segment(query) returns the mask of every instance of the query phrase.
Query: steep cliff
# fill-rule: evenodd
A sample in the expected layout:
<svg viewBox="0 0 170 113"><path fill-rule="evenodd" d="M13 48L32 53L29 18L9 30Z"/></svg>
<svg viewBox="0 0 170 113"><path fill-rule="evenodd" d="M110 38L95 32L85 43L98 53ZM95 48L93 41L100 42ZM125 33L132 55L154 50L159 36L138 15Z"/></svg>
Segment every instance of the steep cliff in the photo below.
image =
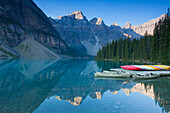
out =
<svg viewBox="0 0 170 113"><path fill-rule="evenodd" d="M69 48L65 42L61 39L59 34L53 27L50 22L48 18L37 6L32 0L0 0L0 35L2 36L0 39L2 42L13 48L14 47L15 47L25 40L25 37L28 37L29 35L33 35L35 39L36 40L44 46L48 48L54 52L58 54L69 54Z"/></svg>
<svg viewBox="0 0 170 113"><path fill-rule="evenodd" d="M108 41L109 42L113 40L116 40L122 38L130 37L131 38L138 38L142 36L140 35L132 30L133 29L122 29L117 23L113 23L110 27L106 25L105 25L104 21L100 18L92 18L94 19L90 20L90 22L92 26L94 32L98 38L101 45L105 45Z"/></svg>
<svg viewBox="0 0 170 113"><path fill-rule="evenodd" d="M118 28L117 30L118 26L113 25L109 27L110 26L107 26L101 18L92 18L94 19L90 20L91 25L93 30L95 34L99 40L99 42L102 46L106 44L106 43L111 41L114 40L121 38L124 38L125 37L122 32L121 27L119 32Z"/></svg>
<svg viewBox="0 0 170 113"><path fill-rule="evenodd" d="M90 20L90 23L92 28L92 32L94 32L94 33L98 39L100 44L103 45L105 45L107 43L109 36L108 38L109 32L109 27L105 25L104 20L103 22L102 18L92 18L94 19Z"/></svg>
<svg viewBox="0 0 170 113"><path fill-rule="evenodd" d="M116 40L116 39L129 37L132 38L140 37L141 36L133 31L134 30L128 29L122 29L119 25L115 23L110 26L110 27L106 25L102 19L103 18L93 18L92 20L88 21L81 11L76 11L68 15L64 16L60 16L56 19L49 18L52 24L55 28L60 34L63 40L71 47L77 50L86 54L87 52L87 54L95 56L100 48L108 42L111 42L112 40Z"/></svg>
<svg viewBox="0 0 170 113"><path fill-rule="evenodd" d="M87 53L91 55L94 55L94 53L90 52L93 48L90 48L94 46L95 46L97 41L94 35L91 31L91 26L87 19L83 14L83 13L79 11L76 11L71 14L66 16L61 16L56 20L52 20L54 19L50 18L51 22L57 31L59 31L60 34L63 40L65 40L68 45L73 48L83 53Z"/></svg>

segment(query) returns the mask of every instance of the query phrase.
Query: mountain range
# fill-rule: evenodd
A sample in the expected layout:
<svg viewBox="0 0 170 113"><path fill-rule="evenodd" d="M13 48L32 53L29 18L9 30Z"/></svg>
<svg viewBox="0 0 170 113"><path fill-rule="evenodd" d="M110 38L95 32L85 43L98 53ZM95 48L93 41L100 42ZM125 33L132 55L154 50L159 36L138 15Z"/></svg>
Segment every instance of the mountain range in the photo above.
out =
<svg viewBox="0 0 170 113"><path fill-rule="evenodd" d="M153 35L153 31L155 26L155 23L159 21L159 20L164 18L165 16L165 14L161 15L160 17L150 20L149 21L144 23L140 25L132 25L130 24L132 23L128 22L121 28L126 29L133 29L133 31L135 31L137 33L141 35L145 35L146 32L146 30L149 35Z"/></svg>
<svg viewBox="0 0 170 113"><path fill-rule="evenodd" d="M61 58L67 56L81 57L88 56L95 56L100 48L108 42L118 39L127 37L134 38L140 38L143 34L145 30L152 32L154 27L154 23L164 16L162 16L157 19L152 20L147 23L141 24L143 25L134 26L129 23L127 23L124 27L120 27L118 24L114 23L110 26L107 26L101 18L94 18L90 21L85 17L81 11L76 11L70 14L71 15L61 16L56 19L48 18L38 6L31 0L0 0L0 58L22 57L29 58L52 58L50 57Z"/></svg>
<svg viewBox="0 0 170 113"><path fill-rule="evenodd" d="M62 39L66 41L66 42L69 46L74 48L81 52L86 53L90 55L95 56L100 48L113 40L118 40L116 39L124 38L128 37L133 39L134 38L138 38L143 37L147 30L148 32L148 34L153 35L153 30L156 22L157 22L165 16L166 15L161 15L161 16L155 19L153 19L147 22L140 25L132 25L128 22L122 27L120 27L117 23L113 23L113 24L109 26L105 24L105 22L101 19L103 18L94 18L88 21L86 17L81 11L76 11L68 15L64 16L60 16L56 19L52 19L50 16L49 18L51 22L54 27L60 34Z"/></svg>

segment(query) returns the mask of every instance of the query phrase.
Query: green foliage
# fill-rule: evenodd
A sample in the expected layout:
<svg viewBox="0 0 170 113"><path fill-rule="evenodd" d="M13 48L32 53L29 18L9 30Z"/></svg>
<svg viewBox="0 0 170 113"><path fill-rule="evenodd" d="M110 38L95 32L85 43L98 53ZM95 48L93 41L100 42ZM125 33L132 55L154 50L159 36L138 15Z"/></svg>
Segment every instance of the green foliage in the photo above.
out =
<svg viewBox="0 0 170 113"><path fill-rule="evenodd" d="M129 38L112 41L111 43L107 43L107 45L102 47L102 49L99 49L98 53L97 54L96 59L116 59L129 60L127 59L151 61L155 63L160 63L169 65L170 63L170 17L166 16L165 19L160 20L159 22L155 24L154 35L152 36L148 35L148 33L146 32L144 37L142 37L139 39L131 39Z"/></svg>

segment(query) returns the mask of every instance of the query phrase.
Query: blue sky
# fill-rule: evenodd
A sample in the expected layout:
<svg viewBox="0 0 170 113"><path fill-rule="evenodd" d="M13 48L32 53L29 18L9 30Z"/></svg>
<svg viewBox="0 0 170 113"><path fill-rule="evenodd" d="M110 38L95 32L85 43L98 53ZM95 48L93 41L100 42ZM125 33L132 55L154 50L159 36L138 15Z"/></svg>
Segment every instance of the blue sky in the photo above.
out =
<svg viewBox="0 0 170 113"><path fill-rule="evenodd" d="M37 5L39 7L43 10L46 15L52 17L52 18L56 18L59 16L68 15L74 11L82 11L85 16L86 16L88 20L92 19L94 17L101 17L107 25L110 25L115 22L122 26L128 21L132 24L134 25L138 25L148 21L149 20L158 17L163 14L167 13L167 8L170 7L170 0L33 0Z"/></svg>

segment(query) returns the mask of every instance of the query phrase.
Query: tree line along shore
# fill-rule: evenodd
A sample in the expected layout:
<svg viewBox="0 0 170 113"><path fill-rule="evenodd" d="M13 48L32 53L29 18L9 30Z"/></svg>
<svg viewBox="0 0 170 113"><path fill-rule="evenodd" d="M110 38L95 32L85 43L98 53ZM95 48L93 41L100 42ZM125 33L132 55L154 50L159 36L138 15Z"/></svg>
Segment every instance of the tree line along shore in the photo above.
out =
<svg viewBox="0 0 170 113"><path fill-rule="evenodd" d="M102 60L106 59L110 59L121 60L119 59L126 60L133 60L133 61L137 60L141 60L148 61L154 63L159 63L169 65L170 63L170 17L167 15L157 23L155 23L154 33L152 37L152 35L148 35L147 30L144 36L139 39L135 38L131 39L131 38L122 39L122 38L118 40L113 40L112 42L108 43L100 49L99 50L95 59Z"/></svg>

